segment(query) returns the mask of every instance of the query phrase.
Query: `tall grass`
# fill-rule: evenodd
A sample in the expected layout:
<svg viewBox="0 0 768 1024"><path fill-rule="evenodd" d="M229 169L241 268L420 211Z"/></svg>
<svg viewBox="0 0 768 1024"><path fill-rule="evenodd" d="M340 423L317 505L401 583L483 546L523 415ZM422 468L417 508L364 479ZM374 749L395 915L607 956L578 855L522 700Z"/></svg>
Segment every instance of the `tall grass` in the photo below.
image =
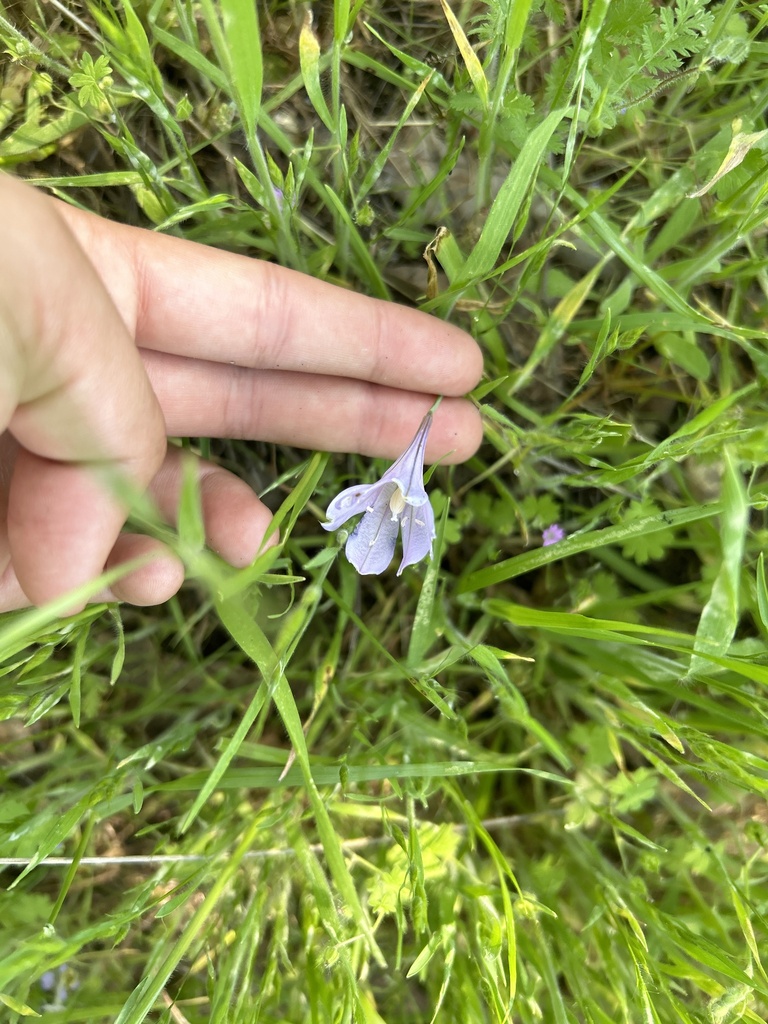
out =
<svg viewBox="0 0 768 1024"><path fill-rule="evenodd" d="M437 467L430 485L440 533L434 562L398 577L360 578L317 524L323 507L349 478L375 478L366 460L202 439L190 445L261 483L280 520L281 544L271 559L229 574L197 548L195 514L184 516L176 543L191 577L180 597L153 611L97 606L64 621L51 609L7 615L0 623L0 853L0 1000L11 1023L39 1012L47 1022L475 1022L756 1022L766 1019L768 712L766 490L766 55L764 6L733 0L545 2L343 2L306 5L238 0L73 4L0 4L0 164L63 199L111 217L277 261L374 295L416 303L473 331L486 353L486 377L474 396L484 414L486 444L466 467Z"/></svg>

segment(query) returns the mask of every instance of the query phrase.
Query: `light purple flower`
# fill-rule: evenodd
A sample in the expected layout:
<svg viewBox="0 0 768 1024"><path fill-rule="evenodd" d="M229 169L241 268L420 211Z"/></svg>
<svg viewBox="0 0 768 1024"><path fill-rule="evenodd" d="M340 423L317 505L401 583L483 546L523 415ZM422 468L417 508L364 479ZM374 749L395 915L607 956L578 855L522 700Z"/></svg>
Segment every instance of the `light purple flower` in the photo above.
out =
<svg viewBox="0 0 768 1024"><path fill-rule="evenodd" d="M401 574L404 568L430 555L435 534L434 515L423 482L424 453L433 415L430 411L423 420L414 439L408 448L376 483L355 485L342 491L330 504L326 513L329 523L320 524L327 530L336 530L355 515L365 513L348 538L345 549L347 558L361 574L380 574L388 567L394 554L397 537L402 528L403 556L397 574Z"/></svg>
<svg viewBox="0 0 768 1024"><path fill-rule="evenodd" d="M65 963L53 969L45 971L38 980L41 989L49 995L50 1001L44 1004L43 1009L55 1011L61 1011L65 1009L69 996L79 988L79 983L71 967Z"/></svg>
<svg viewBox="0 0 768 1024"><path fill-rule="evenodd" d="M544 529L542 536L542 546L550 546L564 539L566 535L564 529L558 524L553 524Z"/></svg>

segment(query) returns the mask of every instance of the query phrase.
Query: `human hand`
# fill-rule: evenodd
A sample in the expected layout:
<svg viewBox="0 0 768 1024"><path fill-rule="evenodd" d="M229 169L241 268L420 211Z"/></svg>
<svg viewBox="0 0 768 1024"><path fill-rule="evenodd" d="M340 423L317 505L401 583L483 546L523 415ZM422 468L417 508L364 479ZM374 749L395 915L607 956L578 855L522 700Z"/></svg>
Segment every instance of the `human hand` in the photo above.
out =
<svg viewBox="0 0 768 1024"><path fill-rule="evenodd" d="M435 417L426 458L457 462L468 458L480 444L481 424L475 407L458 397L476 385L483 367L477 344L459 329L414 310L371 299L274 265L144 230L118 225L53 200L0 173L0 611L43 603L97 577L103 570L139 556L151 556L147 565L125 576L101 597L145 606L169 599L183 582L183 566L156 539L121 531L127 512L97 469L109 465L151 496L165 519L175 521L183 471L179 451L166 448L166 435L247 438L320 449L394 458L408 443L435 394L447 395ZM260 548L271 514L243 480L201 460L199 480L207 543L233 566L247 565Z"/></svg>

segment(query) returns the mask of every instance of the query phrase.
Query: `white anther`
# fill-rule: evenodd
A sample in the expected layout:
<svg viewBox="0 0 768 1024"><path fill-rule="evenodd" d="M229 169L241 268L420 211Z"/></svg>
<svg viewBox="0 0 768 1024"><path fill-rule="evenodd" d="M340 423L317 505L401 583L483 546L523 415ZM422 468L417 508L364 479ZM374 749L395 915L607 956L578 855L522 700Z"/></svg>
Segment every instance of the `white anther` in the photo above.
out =
<svg viewBox="0 0 768 1024"><path fill-rule="evenodd" d="M405 496L398 485L390 498L389 505L392 512L392 520L397 522L397 516L403 511L406 506Z"/></svg>

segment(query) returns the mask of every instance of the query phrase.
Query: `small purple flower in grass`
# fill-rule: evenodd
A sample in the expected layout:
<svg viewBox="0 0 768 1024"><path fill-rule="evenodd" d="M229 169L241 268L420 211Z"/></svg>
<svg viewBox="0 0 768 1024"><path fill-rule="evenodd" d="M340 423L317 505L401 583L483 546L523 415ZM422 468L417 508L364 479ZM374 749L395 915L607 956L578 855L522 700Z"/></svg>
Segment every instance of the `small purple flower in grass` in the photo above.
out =
<svg viewBox="0 0 768 1024"><path fill-rule="evenodd" d="M542 534L542 546L550 546L564 539L566 535L564 529L558 524L553 524L546 528L545 528Z"/></svg>
<svg viewBox="0 0 768 1024"><path fill-rule="evenodd" d="M79 988L79 983L71 967L67 963L50 970L45 971L38 979L38 984L43 991L49 994L50 1001L44 1004L43 1009L58 1011L63 1011L70 995Z"/></svg>
<svg viewBox="0 0 768 1024"><path fill-rule="evenodd" d="M52 970L47 970L39 977L39 986L45 991L52 991L56 985L56 973Z"/></svg>
<svg viewBox="0 0 768 1024"><path fill-rule="evenodd" d="M346 541L345 554L360 574L380 574L388 567L394 554L398 534L402 529L403 555L397 574L401 574L404 568L420 561L430 554L435 534L434 515L423 482L424 451L432 420L431 410L423 420L414 439L408 448L376 483L355 485L342 491L331 503L326 512L329 522L321 524L325 530L336 530L354 516L365 513Z"/></svg>

